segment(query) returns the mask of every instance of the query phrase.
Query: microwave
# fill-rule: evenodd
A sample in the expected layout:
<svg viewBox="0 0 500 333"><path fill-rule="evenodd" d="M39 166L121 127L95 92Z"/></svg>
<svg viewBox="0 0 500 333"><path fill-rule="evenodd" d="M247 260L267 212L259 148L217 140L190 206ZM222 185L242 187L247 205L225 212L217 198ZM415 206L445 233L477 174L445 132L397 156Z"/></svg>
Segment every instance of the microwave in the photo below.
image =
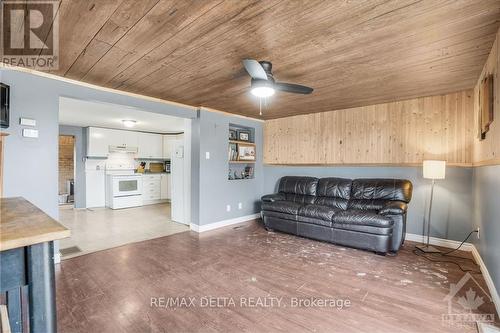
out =
<svg viewBox="0 0 500 333"><path fill-rule="evenodd" d="M8 128L9 126L9 115L10 93L10 88L7 84L0 83L0 108L1 118L0 127L3 128Z"/></svg>

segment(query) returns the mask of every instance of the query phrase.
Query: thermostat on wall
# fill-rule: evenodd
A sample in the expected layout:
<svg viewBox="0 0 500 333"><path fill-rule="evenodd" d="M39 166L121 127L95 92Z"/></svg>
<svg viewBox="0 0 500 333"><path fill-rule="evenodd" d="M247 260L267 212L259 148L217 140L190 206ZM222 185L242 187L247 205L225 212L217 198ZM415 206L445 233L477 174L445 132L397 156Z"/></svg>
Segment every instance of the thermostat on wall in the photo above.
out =
<svg viewBox="0 0 500 333"><path fill-rule="evenodd" d="M24 118L20 118L20 125L27 126L35 127L36 125L36 120L34 119Z"/></svg>
<svg viewBox="0 0 500 333"><path fill-rule="evenodd" d="M38 138L39 134L39 131L35 129L23 129L23 137L32 138Z"/></svg>

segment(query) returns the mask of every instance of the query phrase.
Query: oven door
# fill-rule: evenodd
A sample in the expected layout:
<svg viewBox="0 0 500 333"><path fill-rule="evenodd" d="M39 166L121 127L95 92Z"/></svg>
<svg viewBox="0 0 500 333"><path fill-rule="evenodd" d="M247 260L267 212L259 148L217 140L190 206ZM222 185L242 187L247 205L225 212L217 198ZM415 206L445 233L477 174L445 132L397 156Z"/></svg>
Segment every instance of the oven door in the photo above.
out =
<svg viewBox="0 0 500 333"><path fill-rule="evenodd" d="M113 197L120 197L127 196L142 195L142 179L139 177L113 177Z"/></svg>

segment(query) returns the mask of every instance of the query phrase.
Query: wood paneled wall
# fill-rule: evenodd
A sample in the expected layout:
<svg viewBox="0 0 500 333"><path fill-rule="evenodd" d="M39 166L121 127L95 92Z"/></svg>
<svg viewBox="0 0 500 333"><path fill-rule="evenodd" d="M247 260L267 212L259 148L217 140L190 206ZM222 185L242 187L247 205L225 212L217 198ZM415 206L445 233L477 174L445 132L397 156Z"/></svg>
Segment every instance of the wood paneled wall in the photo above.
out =
<svg viewBox="0 0 500 333"><path fill-rule="evenodd" d="M472 158L475 165L489 165L500 164L500 83L498 74L498 70L500 67L500 29L499 31L491 51L480 77L474 89L474 125L475 123L473 134L473 156ZM494 115L493 122L490 126L490 130L486 135L485 139L481 141L477 138L478 119L477 115L479 106L479 84L485 76L491 74L493 75L494 91Z"/></svg>
<svg viewBox="0 0 500 333"><path fill-rule="evenodd" d="M470 166L472 162L473 114L473 89L449 94L369 106L289 117L266 121L264 128L264 162L268 164L287 164L302 165L327 164L418 165L425 159L444 159L451 165Z"/></svg>

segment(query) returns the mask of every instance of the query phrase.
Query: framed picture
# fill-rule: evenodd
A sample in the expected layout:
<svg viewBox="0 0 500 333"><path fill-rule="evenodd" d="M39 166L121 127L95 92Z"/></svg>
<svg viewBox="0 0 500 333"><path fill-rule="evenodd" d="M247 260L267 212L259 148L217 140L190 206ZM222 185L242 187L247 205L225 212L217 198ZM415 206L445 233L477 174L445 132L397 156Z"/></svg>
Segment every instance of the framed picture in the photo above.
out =
<svg viewBox="0 0 500 333"><path fill-rule="evenodd" d="M238 159L241 160L255 161L255 146L251 145L239 144L238 147Z"/></svg>
<svg viewBox="0 0 500 333"><path fill-rule="evenodd" d="M250 131L245 130L242 130L238 131L238 140L243 141L249 141L250 139Z"/></svg>
<svg viewBox="0 0 500 333"><path fill-rule="evenodd" d="M237 140L237 134L236 130L229 129L229 140Z"/></svg>

